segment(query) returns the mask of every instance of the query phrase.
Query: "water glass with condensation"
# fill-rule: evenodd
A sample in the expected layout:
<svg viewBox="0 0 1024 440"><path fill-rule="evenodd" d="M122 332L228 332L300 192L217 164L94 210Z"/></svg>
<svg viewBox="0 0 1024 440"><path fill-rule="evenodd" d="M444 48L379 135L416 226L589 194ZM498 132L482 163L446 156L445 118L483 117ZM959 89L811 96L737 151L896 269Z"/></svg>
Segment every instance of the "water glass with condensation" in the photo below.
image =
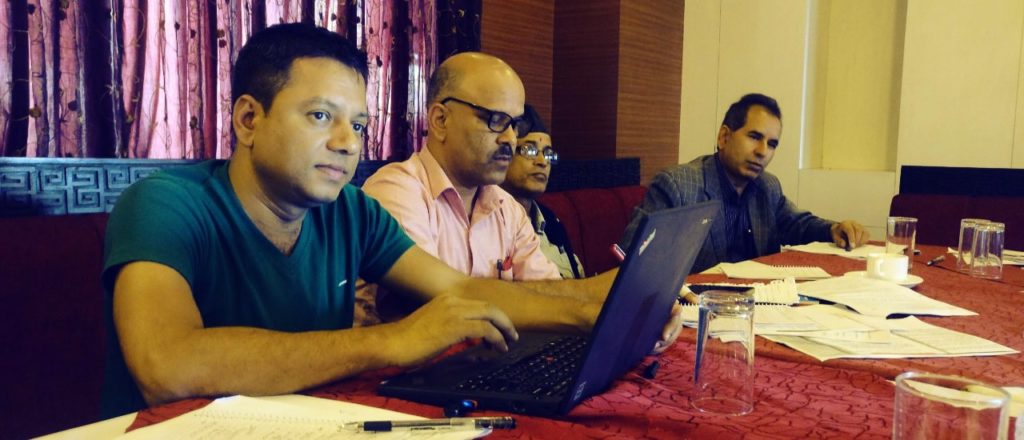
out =
<svg viewBox="0 0 1024 440"><path fill-rule="evenodd" d="M894 406L893 439L897 440L994 439L1006 439L1008 428L1008 419L1010 395L1000 388L967 378L926 373L908 372L897 376Z"/></svg>
<svg viewBox="0 0 1024 440"><path fill-rule="evenodd" d="M972 256L970 274L975 277L989 279L1001 279L1003 271L1002 255L1003 251L1005 234L1005 228L1004 223L992 222L978 224L975 228L972 246Z"/></svg>
<svg viewBox="0 0 1024 440"><path fill-rule="evenodd" d="M701 294L699 305L698 340L694 377L695 386L690 404L698 411L726 415L743 415L752 411L754 404L754 334L753 329L754 301L752 291L745 292L725 291L707 291Z"/></svg>
<svg viewBox="0 0 1024 440"><path fill-rule="evenodd" d="M957 262L956 267L959 272L966 273L970 273L972 251L974 232L977 225L990 222L986 219L972 218L961 219L960 226L957 255Z"/></svg>
<svg viewBox="0 0 1024 440"><path fill-rule="evenodd" d="M908 257L909 267L912 267L915 247L917 224L918 218L890 216L887 220L886 253L895 254L902 254Z"/></svg>

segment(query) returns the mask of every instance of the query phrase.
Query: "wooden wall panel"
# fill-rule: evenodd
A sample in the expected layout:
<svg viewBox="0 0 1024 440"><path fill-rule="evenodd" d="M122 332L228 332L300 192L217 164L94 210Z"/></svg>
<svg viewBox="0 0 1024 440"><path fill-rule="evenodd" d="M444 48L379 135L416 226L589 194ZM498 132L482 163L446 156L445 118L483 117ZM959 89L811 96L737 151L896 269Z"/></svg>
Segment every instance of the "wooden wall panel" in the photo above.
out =
<svg viewBox="0 0 1024 440"><path fill-rule="evenodd" d="M615 158L618 87L618 54L619 0L558 0L555 6L554 59L552 99L553 109L552 135L561 155L571 159Z"/></svg>
<svg viewBox="0 0 1024 440"><path fill-rule="evenodd" d="M524 82L527 100L536 108L546 123L551 127L552 79L554 12L554 2L550 0L483 0L481 24L481 43L482 51L502 58L514 68Z"/></svg>
<svg viewBox="0 0 1024 440"><path fill-rule="evenodd" d="M678 163L678 155L683 28L683 0L648 0L644 1L623 1L620 9L619 34L616 150L615 157L641 157L641 181L647 184L658 171Z"/></svg>

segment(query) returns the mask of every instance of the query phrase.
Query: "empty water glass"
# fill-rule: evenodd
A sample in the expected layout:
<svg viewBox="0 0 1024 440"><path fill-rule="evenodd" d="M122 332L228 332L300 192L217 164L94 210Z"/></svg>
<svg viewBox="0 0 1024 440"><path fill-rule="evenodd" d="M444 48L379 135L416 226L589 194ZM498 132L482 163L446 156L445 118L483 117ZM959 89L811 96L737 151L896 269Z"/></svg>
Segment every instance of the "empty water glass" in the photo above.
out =
<svg viewBox="0 0 1024 440"><path fill-rule="evenodd" d="M893 440L920 439L937 440L950 439L1006 439L1010 396L1000 388L967 378L926 373L907 372L897 376L894 407Z"/></svg>
<svg viewBox="0 0 1024 440"><path fill-rule="evenodd" d="M702 412L730 415L743 415L752 411L754 404L753 390L754 370L754 336L753 329L754 301L752 291L745 292L723 291L705 291L700 298L697 350L694 373L695 387L690 405Z"/></svg>
<svg viewBox="0 0 1024 440"><path fill-rule="evenodd" d="M990 222L976 225L972 245L972 254L970 274L978 278L995 279L1001 279L1003 270L1002 257L1005 234L1005 227L1003 223Z"/></svg>
<svg viewBox="0 0 1024 440"><path fill-rule="evenodd" d="M895 254L902 254L908 256L908 267L912 267L915 247L917 223L918 219L911 217L903 217L891 216L887 220L886 253Z"/></svg>
<svg viewBox="0 0 1024 440"><path fill-rule="evenodd" d="M965 273L970 273L973 240L975 227L979 224L988 223L990 220L975 218L966 218L961 220L960 226L957 255L957 262L956 267L958 271Z"/></svg>

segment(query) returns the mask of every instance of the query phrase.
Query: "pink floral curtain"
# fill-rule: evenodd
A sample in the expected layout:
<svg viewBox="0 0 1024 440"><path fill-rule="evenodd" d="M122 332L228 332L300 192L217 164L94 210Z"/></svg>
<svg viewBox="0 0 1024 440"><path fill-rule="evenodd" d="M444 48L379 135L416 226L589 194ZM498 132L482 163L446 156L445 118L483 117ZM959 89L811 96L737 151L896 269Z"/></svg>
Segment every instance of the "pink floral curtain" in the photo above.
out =
<svg viewBox="0 0 1024 440"><path fill-rule="evenodd" d="M0 156L172 158L225 158L231 154L230 95L230 63L253 31L281 22L311 22L350 37L369 54L368 102L371 118L365 156L369 159L399 159L420 148L423 142L426 81L438 62L437 11L453 14L469 25L469 46L441 48L445 54L478 47L480 0L99 0L94 2L26 0L1 0L0 11Z"/></svg>

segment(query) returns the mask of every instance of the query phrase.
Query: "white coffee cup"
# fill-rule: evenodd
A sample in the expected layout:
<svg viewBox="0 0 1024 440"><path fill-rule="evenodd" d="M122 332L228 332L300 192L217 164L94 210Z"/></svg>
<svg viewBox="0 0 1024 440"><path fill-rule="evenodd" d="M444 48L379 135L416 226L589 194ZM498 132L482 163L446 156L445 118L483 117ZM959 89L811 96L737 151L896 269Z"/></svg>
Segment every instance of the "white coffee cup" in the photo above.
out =
<svg viewBox="0 0 1024 440"><path fill-rule="evenodd" d="M905 255L886 253L870 253L867 259L867 273L869 277L879 279L895 282L901 282L907 279L908 273L909 258Z"/></svg>

